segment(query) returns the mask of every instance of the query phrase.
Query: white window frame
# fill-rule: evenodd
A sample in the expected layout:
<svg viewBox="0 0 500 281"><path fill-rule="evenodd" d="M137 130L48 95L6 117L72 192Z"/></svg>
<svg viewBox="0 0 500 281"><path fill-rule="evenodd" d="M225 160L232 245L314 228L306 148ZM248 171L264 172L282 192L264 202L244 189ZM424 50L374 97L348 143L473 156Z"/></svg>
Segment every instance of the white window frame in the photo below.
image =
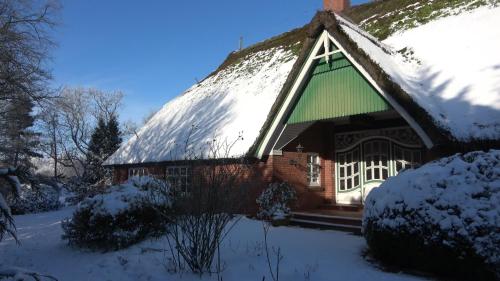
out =
<svg viewBox="0 0 500 281"><path fill-rule="evenodd" d="M336 189L340 192L348 192L359 188L362 186L361 159L361 151L359 147L354 147L349 150L341 152L336 153L337 171L338 171L337 180L338 185ZM355 182L356 176L358 179L358 183L356 186ZM341 157L346 161L338 161ZM355 158L356 152L358 156L356 160ZM343 182L344 189L341 189ZM357 167L357 172L355 172L355 167ZM348 157L351 161L347 161ZM350 173L347 172L350 170ZM352 183L349 185L348 183Z"/></svg>
<svg viewBox="0 0 500 281"><path fill-rule="evenodd" d="M364 165L364 182L377 181L384 181L391 176L391 141L380 139L373 139L361 143L362 147L362 153L361 158ZM386 146L387 151L383 152L382 150L382 144L383 142ZM379 150L375 151L375 145L376 143ZM383 165L383 156L385 159L386 165ZM367 152L367 147L370 146L370 152ZM384 170L387 176L384 179ZM375 157L379 157L378 161L376 161ZM378 177L376 177L376 172L378 173ZM371 173L369 178L368 173Z"/></svg>
<svg viewBox="0 0 500 281"><path fill-rule="evenodd" d="M307 181L309 186L312 187L317 187L321 186L321 159L318 153L308 153L307 156ZM314 178L318 179L315 181L313 181L313 177ZM311 160L311 159L315 160L313 164ZM315 172L317 173L316 177L314 177Z"/></svg>
<svg viewBox="0 0 500 281"><path fill-rule="evenodd" d="M173 165L171 166L167 166L165 172L165 179L172 185L179 185L176 187L180 187L182 192L189 192L190 187L191 183L191 170L189 166L183 165ZM177 172L179 173L175 173L175 170L179 171ZM184 175L182 172L184 169ZM184 184L182 181L184 178Z"/></svg>
<svg viewBox="0 0 500 281"><path fill-rule="evenodd" d="M348 147L340 150L335 150L335 192L340 193L352 191L358 188L363 188L365 184L375 181L382 182L387 179L375 179L367 180L366 176L367 166L366 160L364 155L365 143L375 141L387 141L389 146L389 155L387 164L388 170L388 177L395 176L398 174L397 167L397 162L400 161L410 162L406 160L396 159L396 148L411 151L412 163L407 163L403 168L414 168L419 166L423 162L422 146L404 144L394 139L382 136L372 136L362 139ZM348 178L346 174L341 178L341 169L351 164L351 171L354 171L353 163L345 165L341 164L339 160L339 156L352 152L357 149L359 150L359 168L358 172L360 173L359 184L358 186L351 187L351 189L347 189L347 180ZM341 190L341 181L345 179L345 189ZM352 184L354 184L354 177L352 177ZM380 168L381 164L375 167ZM381 175L382 170L380 170L380 177ZM418 154L418 158L414 156ZM343 171L346 173L347 169Z"/></svg>
<svg viewBox="0 0 500 281"><path fill-rule="evenodd" d="M422 161L422 153L421 149L411 148L400 145L393 143L392 146L394 166L394 175L396 175L403 170L411 168L415 168L421 165ZM398 157L397 152L398 148L401 152L401 157ZM398 170L398 164L400 164L402 168ZM409 155L411 157L405 157Z"/></svg>
<svg viewBox="0 0 500 281"><path fill-rule="evenodd" d="M149 176L149 171L147 168L143 167L134 167L128 169L128 176L129 178L136 177L140 177Z"/></svg>

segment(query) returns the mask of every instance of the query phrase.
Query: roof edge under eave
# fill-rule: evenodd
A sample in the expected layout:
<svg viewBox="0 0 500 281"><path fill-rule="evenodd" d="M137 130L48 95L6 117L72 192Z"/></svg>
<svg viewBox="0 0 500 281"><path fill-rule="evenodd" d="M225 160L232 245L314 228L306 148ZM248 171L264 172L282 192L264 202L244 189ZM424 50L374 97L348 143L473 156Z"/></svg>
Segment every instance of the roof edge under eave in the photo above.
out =
<svg viewBox="0 0 500 281"><path fill-rule="evenodd" d="M422 131L420 135L423 133L428 136L432 143L429 147L455 141L450 132L447 131L435 124L434 119L421 107L396 83L390 78L388 74L363 51L342 29L334 13L326 11L319 11L308 25L308 32L307 37L299 56L277 98L262 128L258 137L253 145L247 154L260 158L270 153L269 144L265 144L264 141L282 105L296 81L317 39L325 29L332 37L334 37L352 58L354 62L360 65L375 82L377 86L407 112L410 118L414 119ZM382 45L379 41L377 47ZM370 40L376 40L373 36Z"/></svg>

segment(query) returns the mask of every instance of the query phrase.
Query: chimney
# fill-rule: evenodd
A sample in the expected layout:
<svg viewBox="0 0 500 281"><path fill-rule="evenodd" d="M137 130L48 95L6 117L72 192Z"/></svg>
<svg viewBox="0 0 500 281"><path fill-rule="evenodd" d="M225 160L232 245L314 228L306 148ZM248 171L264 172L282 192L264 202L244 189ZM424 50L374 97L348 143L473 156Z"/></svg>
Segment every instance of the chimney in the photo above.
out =
<svg viewBox="0 0 500 281"><path fill-rule="evenodd" d="M345 10L349 8L350 8L350 0L323 0L324 8L325 11L331 11L336 13L340 13Z"/></svg>

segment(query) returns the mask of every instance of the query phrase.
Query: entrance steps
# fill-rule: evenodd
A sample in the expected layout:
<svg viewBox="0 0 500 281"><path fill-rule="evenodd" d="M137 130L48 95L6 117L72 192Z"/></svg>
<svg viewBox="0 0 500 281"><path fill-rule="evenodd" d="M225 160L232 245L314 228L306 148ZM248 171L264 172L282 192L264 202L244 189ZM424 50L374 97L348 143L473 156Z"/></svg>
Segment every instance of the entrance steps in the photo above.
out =
<svg viewBox="0 0 500 281"><path fill-rule="evenodd" d="M362 212L358 211L348 211L321 209L304 212L292 212L292 216L290 222L291 224L303 227L323 229L330 229L349 232L354 234L361 235Z"/></svg>

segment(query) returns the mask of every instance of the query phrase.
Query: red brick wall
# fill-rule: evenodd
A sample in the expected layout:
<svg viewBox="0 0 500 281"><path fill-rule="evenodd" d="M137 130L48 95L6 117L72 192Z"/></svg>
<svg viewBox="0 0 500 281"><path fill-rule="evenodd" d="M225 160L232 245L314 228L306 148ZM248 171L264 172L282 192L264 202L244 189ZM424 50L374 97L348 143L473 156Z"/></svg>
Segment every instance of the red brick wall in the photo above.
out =
<svg viewBox="0 0 500 281"><path fill-rule="evenodd" d="M333 175L334 169L333 155L334 157L333 140L333 129L331 124L327 123L317 123L303 133L298 138L287 145L283 150L283 156L273 156L273 159L274 181L286 181L296 188L298 195L298 201L296 207L297 210L304 210L317 208L324 204L334 200L334 179ZM320 156L321 174L319 187L310 187L307 181L307 153L316 153ZM303 152L298 153L296 148L299 144L304 147Z"/></svg>
<svg viewBox="0 0 500 281"><path fill-rule="evenodd" d="M327 202L332 202L334 199L334 180L333 176L334 168L333 155L333 130L332 125L325 123L318 123L310 128L297 139L293 141L284 148L282 156L270 156L262 161L252 164L246 176L242 179L242 183L247 185L248 197L241 200L245 200L245 212L253 214L257 211L255 200L260 193L272 182L281 182L286 181L296 188L298 195L298 201L295 207L296 210L304 210L317 208ZM318 153L321 160L321 174L319 187L309 187L307 180L307 152ZM128 167L115 167L114 178L114 183L124 183L128 178ZM161 177L165 176L165 171L167 164L146 166L149 173ZM296 148L299 143L304 147L303 153L297 153ZM292 163L295 160L296 164Z"/></svg>
<svg viewBox="0 0 500 281"><path fill-rule="evenodd" d="M241 169L242 173L241 184L247 191L245 198L242 198L243 204L243 208L242 212L249 214L255 214L258 209L256 203L256 198L261 194L262 190L268 186L273 180L273 158L269 157L266 162L259 162L248 164L250 166ZM128 170L133 166L118 166L113 168L113 184L120 184L126 182L128 179ZM134 166L134 167L147 169L149 174L158 178L164 178L166 173L166 168L169 164L149 164L151 165L139 166ZM201 166L194 168L195 171L204 168ZM232 164L236 166L241 164Z"/></svg>
<svg viewBox="0 0 500 281"><path fill-rule="evenodd" d="M335 130L354 130L354 127L343 128L337 127L335 129L333 123L323 122L317 122L293 141L284 147L282 151L282 155L274 155L252 164L246 175L242 179L242 183L248 186L248 196L241 199L245 201L245 212L254 214L257 209L255 202L256 198L269 183L274 182L287 182L296 188L298 195L298 201L294 210L305 210L317 208L326 203L335 203L335 169L334 136ZM319 187L309 187L307 180L307 153L317 153L321 160L321 175ZM128 167L115 167L114 174L114 183L121 183L127 180L128 176ZM160 177L164 177L167 164L156 164L147 166L149 173ZM426 150L424 153L424 163L437 157L435 152ZM302 153L298 153L296 148L299 144L304 148ZM376 126L388 126L387 122Z"/></svg>
<svg viewBox="0 0 500 281"><path fill-rule="evenodd" d="M126 167L114 167L113 170L113 184L119 184L125 182L128 178L128 168Z"/></svg>

